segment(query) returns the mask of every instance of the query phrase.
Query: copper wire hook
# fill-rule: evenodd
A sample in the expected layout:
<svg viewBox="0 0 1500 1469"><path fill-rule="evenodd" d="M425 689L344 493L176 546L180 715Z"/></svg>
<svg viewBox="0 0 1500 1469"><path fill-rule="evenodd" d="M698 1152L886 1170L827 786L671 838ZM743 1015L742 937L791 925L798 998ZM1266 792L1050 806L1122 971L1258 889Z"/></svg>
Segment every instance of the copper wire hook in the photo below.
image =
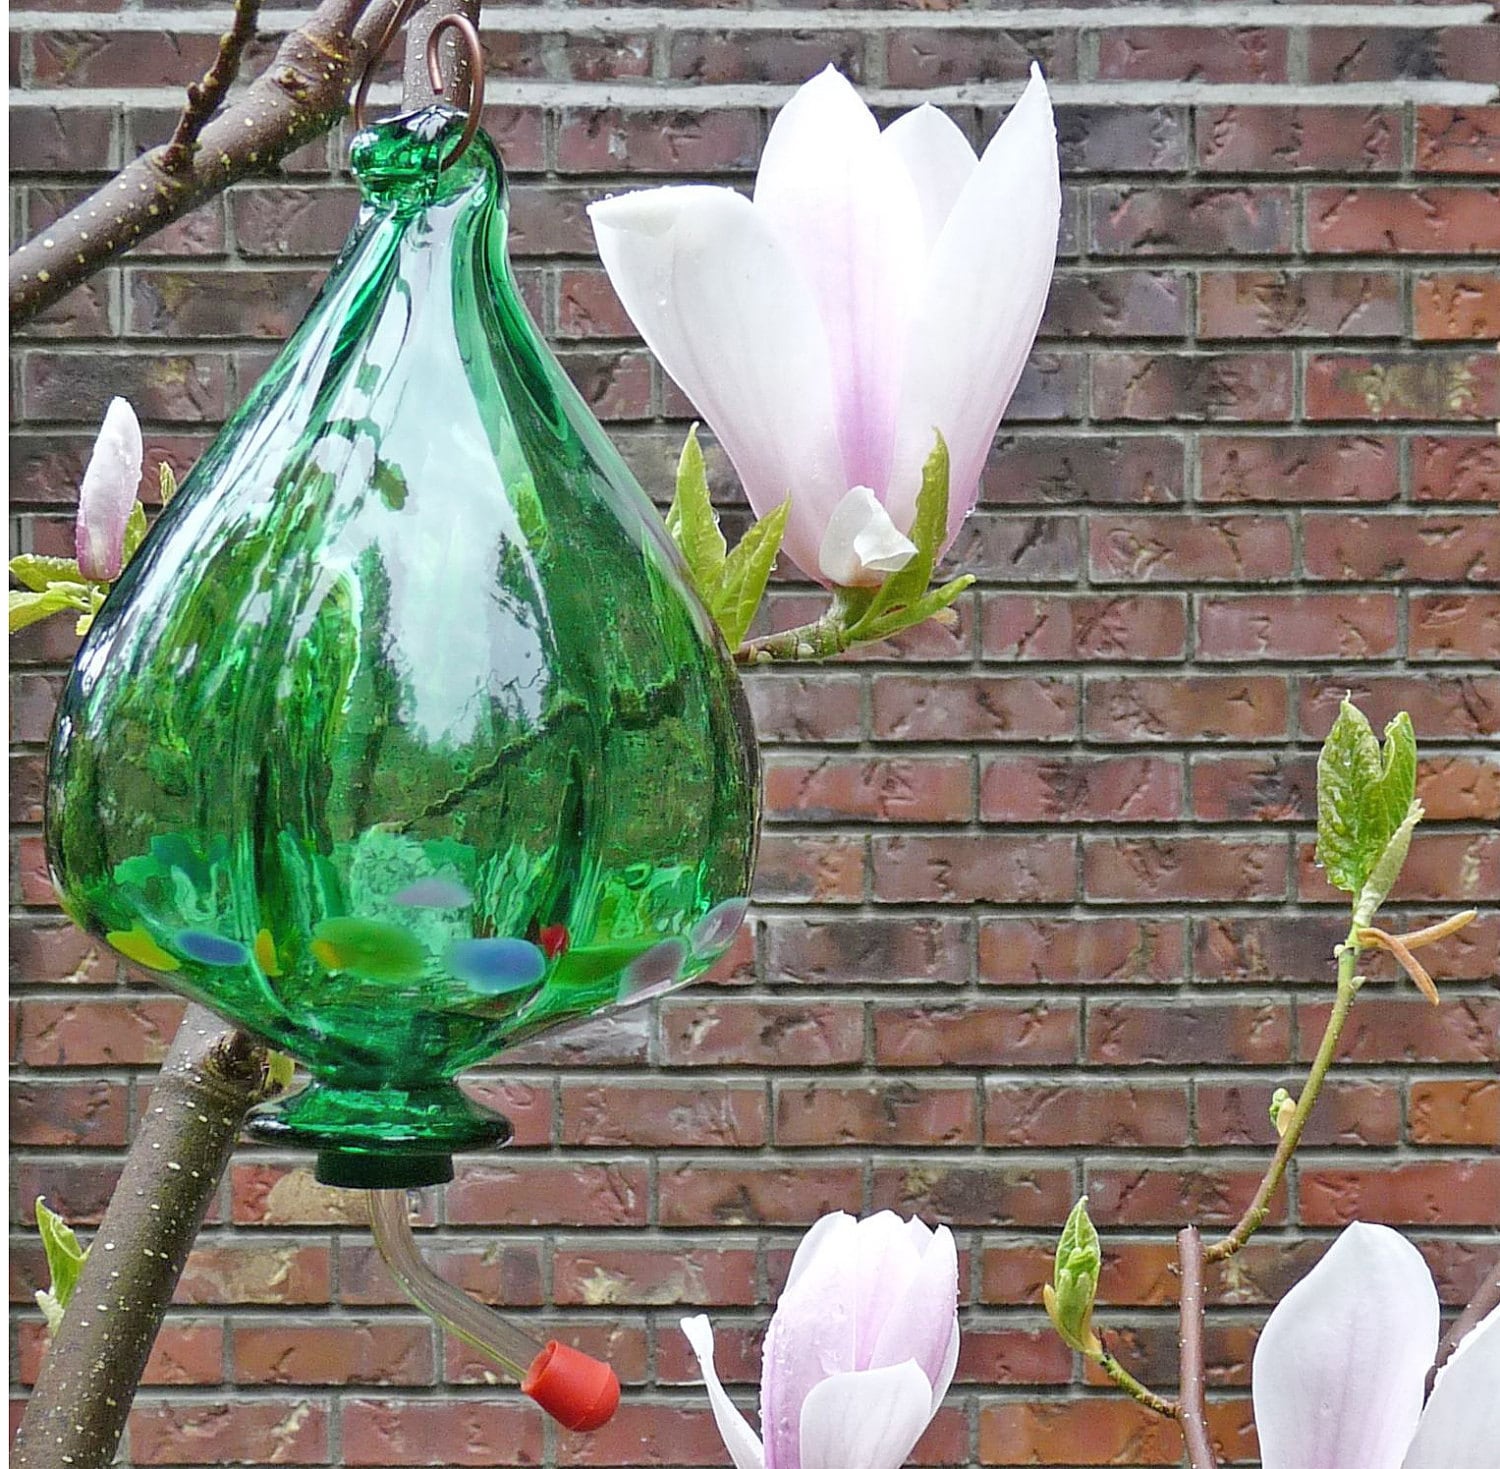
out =
<svg viewBox="0 0 1500 1469"><path fill-rule="evenodd" d="M444 88L438 45L443 31L450 29L458 32L468 54L470 89L465 127L457 146L443 161L440 169L445 170L457 162L471 144L480 124L483 102L485 60L477 29L465 16L451 13L440 18L429 33L426 45L426 61L430 86L435 95L442 96ZM352 118L357 131L365 126L364 110L368 92L375 70L395 36L425 0L401 0L377 44L373 47L353 99Z"/></svg>

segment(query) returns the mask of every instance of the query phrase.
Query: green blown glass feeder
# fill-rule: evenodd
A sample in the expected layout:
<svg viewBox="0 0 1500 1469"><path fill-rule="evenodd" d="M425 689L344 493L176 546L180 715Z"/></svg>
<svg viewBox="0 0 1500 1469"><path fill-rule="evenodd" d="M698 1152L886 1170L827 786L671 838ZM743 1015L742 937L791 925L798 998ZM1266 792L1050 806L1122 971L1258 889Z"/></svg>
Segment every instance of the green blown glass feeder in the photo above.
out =
<svg viewBox="0 0 1500 1469"><path fill-rule="evenodd" d="M504 1141L510 1125L466 1098L453 1082L459 1070L552 1027L644 1000L697 976L725 951L745 911L758 817L757 752L738 675L653 509L528 319L507 264L504 172L485 135L453 161L463 117L435 106L367 128L352 151L365 202L356 231L310 313L260 384L199 462L108 599L75 664L55 724L48 790L48 856L67 913L154 977L291 1053L312 1072L311 1084L252 1118L254 1136L319 1150L319 1178L352 1186L397 1188L451 1177L451 1152Z"/></svg>

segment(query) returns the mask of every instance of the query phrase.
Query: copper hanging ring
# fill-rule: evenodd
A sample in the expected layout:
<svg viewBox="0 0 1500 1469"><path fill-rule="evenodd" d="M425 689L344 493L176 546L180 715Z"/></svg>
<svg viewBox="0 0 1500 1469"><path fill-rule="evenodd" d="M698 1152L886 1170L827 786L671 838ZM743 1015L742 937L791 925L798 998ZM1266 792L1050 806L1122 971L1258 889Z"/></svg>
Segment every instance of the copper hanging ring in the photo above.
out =
<svg viewBox="0 0 1500 1469"><path fill-rule="evenodd" d="M483 104L485 60L477 29L465 16L451 13L440 18L429 33L426 46L426 61L430 86L435 95L442 96L444 87L438 43L444 29L457 30L469 56L470 90L465 127L457 147L442 161L441 170L452 167L469 147L479 127ZM375 69L398 32L426 0L401 0L370 56L353 98L352 119L357 132L365 126L364 108Z"/></svg>

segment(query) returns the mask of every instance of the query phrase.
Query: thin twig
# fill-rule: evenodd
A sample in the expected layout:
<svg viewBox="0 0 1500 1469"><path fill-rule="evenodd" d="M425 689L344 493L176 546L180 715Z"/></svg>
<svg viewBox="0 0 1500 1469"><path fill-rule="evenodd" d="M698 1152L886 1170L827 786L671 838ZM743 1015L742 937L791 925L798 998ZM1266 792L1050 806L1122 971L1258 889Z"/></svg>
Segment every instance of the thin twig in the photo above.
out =
<svg viewBox="0 0 1500 1469"><path fill-rule="evenodd" d="M1138 1403L1164 1417L1175 1419L1179 1417L1179 1404L1156 1393L1141 1383L1106 1348L1097 1360L1101 1368L1119 1388Z"/></svg>
<svg viewBox="0 0 1500 1469"><path fill-rule="evenodd" d="M1426 1377L1424 1393L1430 1395L1440 1370L1449 1360L1465 1336L1493 1311L1500 1308L1500 1261L1482 1283L1470 1303L1454 1321L1440 1342L1433 1363Z"/></svg>
<svg viewBox="0 0 1500 1469"><path fill-rule="evenodd" d="M1205 1398L1203 1274L1204 1252L1197 1226L1190 1225L1180 1231L1177 1237L1180 1272L1180 1360L1179 1419L1192 1469L1219 1469L1207 1426Z"/></svg>
<svg viewBox="0 0 1500 1469"><path fill-rule="evenodd" d="M223 101L238 72L244 50L254 36L261 0L235 0L231 29L220 38L218 53L212 65L201 81L188 85L186 104L172 136L161 155L161 167L168 173L180 173L190 166L200 133Z"/></svg>
<svg viewBox="0 0 1500 1469"><path fill-rule="evenodd" d="M10 266L10 324L19 328L120 255L244 177L268 171L290 152L330 129L345 113L351 87L394 7L395 0L323 0L310 17L285 37L273 60L236 103L205 124L188 166L176 173L164 168L162 148L144 153L105 186L12 255Z"/></svg>
<svg viewBox="0 0 1500 1469"><path fill-rule="evenodd" d="M247 1108L267 1094L267 1054L260 1044L196 1005L190 1006L152 1088L151 1101L54 1340L50 1344L12 1447L17 1469L102 1469L112 1463L141 1375L181 1273L232 1150Z"/></svg>
<svg viewBox="0 0 1500 1469"><path fill-rule="evenodd" d="M1340 948L1335 1002L1314 1060L1290 1121L1251 1203L1229 1234L1205 1248L1204 1255L1207 1261L1219 1261L1230 1257L1243 1247L1268 1216L1272 1198L1298 1145L1324 1080L1337 1052L1338 1041L1359 986L1355 971L1358 954L1352 929L1349 938Z"/></svg>

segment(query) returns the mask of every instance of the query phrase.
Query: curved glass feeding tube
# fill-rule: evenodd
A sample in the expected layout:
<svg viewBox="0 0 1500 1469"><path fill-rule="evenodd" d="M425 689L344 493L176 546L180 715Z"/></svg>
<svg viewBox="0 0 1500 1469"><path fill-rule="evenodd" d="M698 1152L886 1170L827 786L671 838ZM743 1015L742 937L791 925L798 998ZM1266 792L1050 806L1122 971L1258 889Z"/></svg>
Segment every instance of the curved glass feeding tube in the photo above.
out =
<svg viewBox="0 0 1500 1469"><path fill-rule="evenodd" d="M410 1226L404 1190L372 1190L367 1192L372 1231L378 1249L401 1290L446 1330L493 1359L521 1385L522 1391L565 1427L574 1430L593 1430L609 1420L618 1404L621 1387L610 1366L556 1341L540 1342L519 1327L432 1272L423 1259Z"/></svg>

